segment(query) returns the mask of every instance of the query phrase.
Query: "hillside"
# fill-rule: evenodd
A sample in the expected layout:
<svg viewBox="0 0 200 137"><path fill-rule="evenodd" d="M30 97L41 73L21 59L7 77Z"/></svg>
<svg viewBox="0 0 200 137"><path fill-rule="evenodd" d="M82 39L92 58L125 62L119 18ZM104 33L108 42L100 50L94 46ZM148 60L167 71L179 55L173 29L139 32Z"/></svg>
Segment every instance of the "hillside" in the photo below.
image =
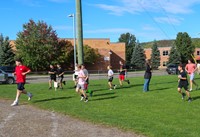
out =
<svg viewBox="0 0 200 137"><path fill-rule="evenodd" d="M175 41L176 40L159 40L158 42L157 40L158 47L169 47L173 45ZM200 38L192 38L192 44L196 45L194 46L200 48ZM149 42L147 42L141 43L141 47L142 46L145 48L151 48L153 44L153 41Z"/></svg>

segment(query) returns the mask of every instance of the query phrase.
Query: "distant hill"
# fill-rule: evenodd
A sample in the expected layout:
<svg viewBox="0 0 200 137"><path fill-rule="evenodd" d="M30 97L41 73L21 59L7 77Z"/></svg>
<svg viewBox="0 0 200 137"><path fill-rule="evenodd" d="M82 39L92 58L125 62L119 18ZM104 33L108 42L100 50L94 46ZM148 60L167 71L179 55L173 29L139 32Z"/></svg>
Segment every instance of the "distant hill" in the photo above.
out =
<svg viewBox="0 0 200 137"><path fill-rule="evenodd" d="M157 43L158 47L170 47L174 44L175 40L158 40ZM196 47L200 48L200 38L192 38L192 42ZM152 41L150 42L139 43L142 45L140 46L143 46L145 48L151 48L152 47L154 42Z"/></svg>

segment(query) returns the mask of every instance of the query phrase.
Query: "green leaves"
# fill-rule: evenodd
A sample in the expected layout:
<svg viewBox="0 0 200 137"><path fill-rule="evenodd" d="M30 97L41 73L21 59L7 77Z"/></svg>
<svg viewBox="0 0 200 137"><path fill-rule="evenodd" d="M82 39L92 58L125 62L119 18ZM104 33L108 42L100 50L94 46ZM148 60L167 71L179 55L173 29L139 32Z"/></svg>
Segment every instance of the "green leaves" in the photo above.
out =
<svg viewBox="0 0 200 137"><path fill-rule="evenodd" d="M63 40L59 41L56 32L52 29L53 28L42 21L38 21L36 24L33 20L29 20L29 22L23 25L23 31L18 33L17 35L16 44L17 52L17 56L22 58L25 64L35 71L42 70L46 69L49 65L49 64L62 63L66 63L66 59L65 58L67 51L67 46L73 46L68 44L70 42Z"/></svg>
<svg viewBox="0 0 200 137"><path fill-rule="evenodd" d="M183 63L187 63L187 60L191 58L191 54L193 54L195 49L195 47L192 43L191 38L186 32L179 32L177 35L175 42L177 49L180 53L181 58L181 62Z"/></svg>
<svg viewBox="0 0 200 137"><path fill-rule="evenodd" d="M15 55L13 51L9 42L9 38L7 37L4 38L2 34L0 36L0 65L3 66L14 65L14 57Z"/></svg>
<svg viewBox="0 0 200 137"><path fill-rule="evenodd" d="M158 68L160 65L160 50L159 52L157 44L156 40L155 40L152 47L151 60L151 64L153 69L158 69Z"/></svg>
<svg viewBox="0 0 200 137"><path fill-rule="evenodd" d="M143 69L145 64L145 56L144 51L140 44L139 45L139 41L134 48L132 55L131 63L134 67L135 68Z"/></svg>

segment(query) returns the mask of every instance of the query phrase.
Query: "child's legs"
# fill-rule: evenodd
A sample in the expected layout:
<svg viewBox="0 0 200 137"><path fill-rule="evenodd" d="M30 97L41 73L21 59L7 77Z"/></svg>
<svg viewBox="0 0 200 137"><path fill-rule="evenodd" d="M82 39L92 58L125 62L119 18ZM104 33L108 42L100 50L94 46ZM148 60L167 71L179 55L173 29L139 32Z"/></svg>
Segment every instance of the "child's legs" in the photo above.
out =
<svg viewBox="0 0 200 137"><path fill-rule="evenodd" d="M179 88L178 86L178 91L181 95L182 93L180 86Z"/></svg>

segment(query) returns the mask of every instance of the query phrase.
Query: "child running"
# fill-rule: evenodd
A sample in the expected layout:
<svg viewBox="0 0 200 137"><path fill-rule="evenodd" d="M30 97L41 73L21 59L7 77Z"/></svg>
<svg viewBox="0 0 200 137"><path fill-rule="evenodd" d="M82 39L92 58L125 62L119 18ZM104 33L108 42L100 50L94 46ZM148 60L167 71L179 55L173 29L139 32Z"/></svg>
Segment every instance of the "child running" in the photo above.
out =
<svg viewBox="0 0 200 137"><path fill-rule="evenodd" d="M12 106L16 106L18 105L20 96L22 93L27 95L28 96L28 100L31 100L32 96L32 94L26 91L24 86L26 81L26 74L28 74L31 70L27 67L22 64L22 60L21 59L17 59L15 60L16 66L15 70L14 75L16 75L16 79L17 87L16 97L15 101L10 105Z"/></svg>
<svg viewBox="0 0 200 137"><path fill-rule="evenodd" d="M184 88L186 93L188 97L188 102L191 102L192 100L190 94L188 90L188 84L187 75L185 71L183 70L183 66L180 64L178 67L178 69L180 73L180 75L178 75L179 80L177 81L179 81L178 88L178 92L182 95L182 99L184 99L185 95L186 94L181 91L182 87Z"/></svg>
<svg viewBox="0 0 200 137"><path fill-rule="evenodd" d="M108 70L108 83L110 90L113 90L113 87L115 90L117 85L114 85L112 84L114 73L111 68L113 67L109 65L107 68Z"/></svg>
<svg viewBox="0 0 200 137"><path fill-rule="evenodd" d="M78 78L77 76L78 81L76 89L77 94L78 93L80 93L81 97L81 102L84 98L86 103L87 101L88 103L88 98L85 92L85 88L86 80L85 81L86 77L84 72L81 68L81 65L78 65Z"/></svg>

